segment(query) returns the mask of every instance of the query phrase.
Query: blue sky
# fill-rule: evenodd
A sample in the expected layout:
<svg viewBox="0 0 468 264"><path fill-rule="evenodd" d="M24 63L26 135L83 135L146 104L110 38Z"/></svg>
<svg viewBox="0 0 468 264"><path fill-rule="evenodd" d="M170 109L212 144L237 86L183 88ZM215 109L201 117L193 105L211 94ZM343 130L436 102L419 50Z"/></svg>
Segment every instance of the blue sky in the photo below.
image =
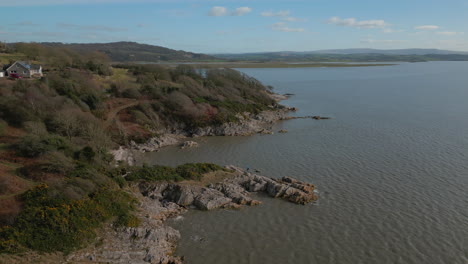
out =
<svg viewBox="0 0 468 264"><path fill-rule="evenodd" d="M212 53L228 52L233 53L267 51L305 51L323 49L354 48L379 48L386 49L409 48L435 48L468 51L468 0L372 0L235 0L42 0L33 0L11 1L0 0L0 41L14 42L18 41L83 43L94 42L132 41L197 52Z"/></svg>

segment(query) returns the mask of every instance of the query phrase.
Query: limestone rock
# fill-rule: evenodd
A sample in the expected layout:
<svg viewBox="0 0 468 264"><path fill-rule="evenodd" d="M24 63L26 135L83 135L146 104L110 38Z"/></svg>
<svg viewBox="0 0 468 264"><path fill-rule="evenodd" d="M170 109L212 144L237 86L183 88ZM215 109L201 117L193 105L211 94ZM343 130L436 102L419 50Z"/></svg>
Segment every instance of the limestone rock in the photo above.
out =
<svg viewBox="0 0 468 264"><path fill-rule="evenodd" d="M230 203L232 200L219 191L215 189L209 188L202 188L201 192L195 199L193 204L199 209L204 210L211 210L215 209L220 208Z"/></svg>
<svg viewBox="0 0 468 264"><path fill-rule="evenodd" d="M183 149L188 148L197 147L200 145L196 142L192 141L185 141L185 142L181 144L180 148Z"/></svg>

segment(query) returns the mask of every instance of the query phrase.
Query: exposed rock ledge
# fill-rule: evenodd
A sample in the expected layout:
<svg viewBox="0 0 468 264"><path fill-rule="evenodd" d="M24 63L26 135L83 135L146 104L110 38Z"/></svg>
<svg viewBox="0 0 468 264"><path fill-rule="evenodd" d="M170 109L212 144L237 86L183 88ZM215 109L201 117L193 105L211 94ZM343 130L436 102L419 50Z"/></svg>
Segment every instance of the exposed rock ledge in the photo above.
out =
<svg viewBox="0 0 468 264"><path fill-rule="evenodd" d="M170 132L162 132L161 136L152 138L143 144L136 144L132 140L129 147L120 147L119 149L111 151L116 161L122 161L127 163L130 165L134 165L139 154L140 153L157 151L161 148L167 146L180 144L181 141L185 140L189 137L214 136L246 136L271 130L271 126L277 121L292 119L287 115L291 111L296 111L295 108L283 107L278 109L265 111L255 115L247 113L237 116L240 120L237 122L231 122L216 126L210 126L188 130L186 129L174 129Z"/></svg>
<svg viewBox="0 0 468 264"><path fill-rule="evenodd" d="M286 176L281 179L275 179L250 173L234 166L227 166L233 173L225 173L224 179L220 181L216 179L206 186L199 182L167 183L141 183L133 187L135 194L139 199L139 216L142 221L141 226L134 228L124 228L119 231L115 231L110 227L99 235L100 243L69 255L67 259L72 262L89 263L103 262L108 263L144 263L175 264L184 262L181 257L172 256L180 235L178 231L164 224L165 219L179 216L189 208L194 207L201 210L211 210L219 208L238 208L244 205L256 205L261 203L250 196L252 192L261 192L276 198L282 198L294 203L305 204L316 200L317 196L314 191L314 185L298 181Z"/></svg>

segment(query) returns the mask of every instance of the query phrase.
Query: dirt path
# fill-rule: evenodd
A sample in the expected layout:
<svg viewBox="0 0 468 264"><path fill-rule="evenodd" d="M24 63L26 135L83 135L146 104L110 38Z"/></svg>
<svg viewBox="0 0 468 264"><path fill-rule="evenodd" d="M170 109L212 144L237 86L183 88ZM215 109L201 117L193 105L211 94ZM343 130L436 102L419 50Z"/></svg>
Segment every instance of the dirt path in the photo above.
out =
<svg viewBox="0 0 468 264"><path fill-rule="evenodd" d="M138 105L140 102L136 100L135 101L128 103L112 109L107 115L106 119L104 123L104 129L107 129L112 123L112 122L116 117L119 112L125 109Z"/></svg>

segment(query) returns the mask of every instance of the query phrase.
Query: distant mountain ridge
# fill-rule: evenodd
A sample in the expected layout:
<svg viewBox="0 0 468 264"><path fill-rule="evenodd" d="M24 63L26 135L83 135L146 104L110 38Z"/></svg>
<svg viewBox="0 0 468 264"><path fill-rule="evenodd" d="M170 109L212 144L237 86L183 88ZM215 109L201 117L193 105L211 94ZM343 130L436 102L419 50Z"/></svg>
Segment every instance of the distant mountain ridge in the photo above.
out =
<svg viewBox="0 0 468 264"><path fill-rule="evenodd" d="M287 51L265 52L259 52L237 53L225 53L211 54L214 56L229 56L233 55L272 54L281 54L286 55L291 54L340 54L344 55L355 54L373 54L396 55L420 55L435 54L439 55L458 54L468 54L468 52L460 51L456 51L436 49L423 49L419 48L405 49L382 49L360 48L352 48L350 49L333 49L310 51Z"/></svg>
<svg viewBox="0 0 468 264"><path fill-rule="evenodd" d="M434 54L438 55L459 54L468 54L468 52L455 51L435 49L421 49L417 48L409 49L364 49L339 49L321 50L308 52L304 52L304 54L310 53L311 54L374 54L397 55L421 55Z"/></svg>
<svg viewBox="0 0 468 264"><path fill-rule="evenodd" d="M183 62L184 61L206 61L215 60L216 58L212 56L204 54L188 52L180 50L175 50L159 46L144 44L133 42L123 42L101 43L70 43L70 44L55 42L45 42L40 44L50 46L62 46L80 52L88 52L99 51L108 55L113 62L154 62L177 61Z"/></svg>
<svg viewBox="0 0 468 264"><path fill-rule="evenodd" d="M390 50L368 49L333 49L329 50L307 51L300 52L292 51L268 52L249 53L239 54L215 54L216 57L229 60L260 61L276 61L285 62L289 61L320 62L383 62L406 61L410 62L431 61L468 61L468 52L454 51L434 49L398 49Z"/></svg>
<svg viewBox="0 0 468 264"><path fill-rule="evenodd" d="M468 61L468 52L433 49L372 49L368 48L350 49L335 49L311 51L293 51L265 52L234 54L212 54L210 55L177 50L159 46L121 41L123 42L101 43L69 43L45 42L40 44L48 46L62 46L83 53L98 51L102 52L108 55L113 62L147 62L151 63L178 62L209 62L226 60L230 61L271 62L324 62L388 62L405 61L410 62L433 61Z"/></svg>

